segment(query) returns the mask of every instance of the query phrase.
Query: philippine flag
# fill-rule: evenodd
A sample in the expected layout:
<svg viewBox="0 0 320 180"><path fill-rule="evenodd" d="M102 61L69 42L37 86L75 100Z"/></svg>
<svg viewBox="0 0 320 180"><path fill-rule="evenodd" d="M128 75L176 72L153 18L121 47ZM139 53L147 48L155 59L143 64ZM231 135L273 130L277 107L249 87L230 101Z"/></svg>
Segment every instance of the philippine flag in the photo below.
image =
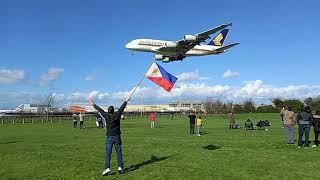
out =
<svg viewBox="0 0 320 180"><path fill-rule="evenodd" d="M152 81L167 91L170 92L174 84L177 80L177 78L171 74L165 71L161 66L156 63L153 63L149 69L145 76Z"/></svg>

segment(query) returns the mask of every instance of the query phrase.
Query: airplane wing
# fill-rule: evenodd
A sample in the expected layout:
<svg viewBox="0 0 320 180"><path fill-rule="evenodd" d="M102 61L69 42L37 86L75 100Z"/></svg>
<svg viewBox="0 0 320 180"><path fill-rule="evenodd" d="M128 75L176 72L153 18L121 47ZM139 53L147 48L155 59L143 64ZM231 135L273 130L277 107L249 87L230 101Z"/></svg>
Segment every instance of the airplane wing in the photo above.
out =
<svg viewBox="0 0 320 180"><path fill-rule="evenodd" d="M217 49L215 49L215 51L220 52L224 51L225 50L233 47L241 43L233 43L228 45L227 45Z"/></svg>
<svg viewBox="0 0 320 180"><path fill-rule="evenodd" d="M204 39L205 40L209 38L208 36L217 32L227 27L232 25L232 23L228 23L230 24L224 24L209 30L196 34L196 36L200 38L200 37Z"/></svg>
<svg viewBox="0 0 320 180"><path fill-rule="evenodd" d="M185 37L185 38L176 42L176 46L174 47L163 46L157 49L157 50L162 51L172 51L177 52L178 55L183 55L195 46L203 42L210 37L209 35L213 34L227 27L232 25L232 23L228 23L230 24L224 24L214 28L208 30L194 35L187 35L190 36L195 39L191 41L186 39L187 34Z"/></svg>

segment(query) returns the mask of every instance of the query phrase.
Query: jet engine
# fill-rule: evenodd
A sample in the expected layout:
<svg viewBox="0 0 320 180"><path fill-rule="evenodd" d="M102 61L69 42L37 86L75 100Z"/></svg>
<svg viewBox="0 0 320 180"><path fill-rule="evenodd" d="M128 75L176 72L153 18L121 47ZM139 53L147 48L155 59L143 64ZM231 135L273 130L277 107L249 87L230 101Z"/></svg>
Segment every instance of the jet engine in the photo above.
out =
<svg viewBox="0 0 320 180"><path fill-rule="evenodd" d="M168 42L164 45L168 48L173 48L177 47L177 43L173 42Z"/></svg>
<svg viewBox="0 0 320 180"><path fill-rule="evenodd" d="M155 60L163 60L164 58L164 56L159 54L157 54L154 56Z"/></svg>
<svg viewBox="0 0 320 180"><path fill-rule="evenodd" d="M193 35L185 35L184 38L186 41L191 42L198 40L197 39L197 37Z"/></svg>
<svg viewBox="0 0 320 180"><path fill-rule="evenodd" d="M161 61L164 63L169 63L170 61L171 60L167 57Z"/></svg>

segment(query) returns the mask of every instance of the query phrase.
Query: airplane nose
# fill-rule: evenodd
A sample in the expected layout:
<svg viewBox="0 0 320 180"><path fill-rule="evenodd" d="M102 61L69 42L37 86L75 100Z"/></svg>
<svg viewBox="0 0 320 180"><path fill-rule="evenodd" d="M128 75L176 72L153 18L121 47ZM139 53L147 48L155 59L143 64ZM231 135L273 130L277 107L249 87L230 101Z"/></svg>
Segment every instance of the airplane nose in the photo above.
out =
<svg viewBox="0 0 320 180"><path fill-rule="evenodd" d="M132 48L131 47L131 44L129 43L127 43L125 47L128 49Z"/></svg>

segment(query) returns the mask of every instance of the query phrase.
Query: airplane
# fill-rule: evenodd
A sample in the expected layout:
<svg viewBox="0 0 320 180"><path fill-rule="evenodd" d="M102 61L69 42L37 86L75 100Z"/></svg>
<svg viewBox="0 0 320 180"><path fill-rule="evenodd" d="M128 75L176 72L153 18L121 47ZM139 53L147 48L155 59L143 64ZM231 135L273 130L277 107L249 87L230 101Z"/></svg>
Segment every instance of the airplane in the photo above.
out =
<svg viewBox="0 0 320 180"><path fill-rule="evenodd" d="M207 55L220 54L226 52L226 50L235 46L239 44L238 42L223 46L223 43L229 30L224 28L232 25L232 23L224 24L208 30L194 35L185 35L183 39L178 41L171 41L148 39L137 39L133 40L126 44L126 48L130 50L135 51L148 52L155 53L154 58L165 63L176 61L181 61L185 58L189 56L203 56ZM215 33L221 31L218 35L213 38L208 44L199 44L204 42L208 39L210 39L210 35Z"/></svg>

